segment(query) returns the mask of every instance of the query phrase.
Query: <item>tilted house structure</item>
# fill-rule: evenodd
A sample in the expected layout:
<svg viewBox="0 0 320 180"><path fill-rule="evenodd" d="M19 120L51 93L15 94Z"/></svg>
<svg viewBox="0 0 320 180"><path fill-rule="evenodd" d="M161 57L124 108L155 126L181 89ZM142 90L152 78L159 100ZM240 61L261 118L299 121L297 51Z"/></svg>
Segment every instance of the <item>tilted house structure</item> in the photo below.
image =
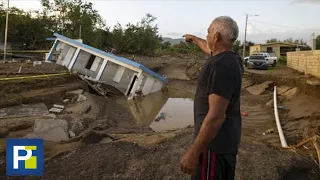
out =
<svg viewBox="0 0 320 180"><path fill-rule="evenodd" d="M139 91L144 95L161 90L164 85L168 82L167 78L160 75L147 68L143 65L122 57L119 57L115 55L92 47L75 40L66 37L56 33L54 33L55 41L45 61L50 61L67 67L71 72L75 72L87 76L92 80L101 82L112 86L118 89L130 99Z"/></svg>

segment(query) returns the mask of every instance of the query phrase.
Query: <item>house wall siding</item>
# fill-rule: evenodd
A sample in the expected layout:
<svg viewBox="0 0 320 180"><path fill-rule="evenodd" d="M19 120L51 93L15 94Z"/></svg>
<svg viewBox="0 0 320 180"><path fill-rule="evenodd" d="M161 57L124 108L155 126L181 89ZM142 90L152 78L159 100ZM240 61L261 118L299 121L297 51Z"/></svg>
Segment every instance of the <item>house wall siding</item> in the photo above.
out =
<svg viewBox="0 0 320 180"><path fill-rule="evenodd" d="M320 78L320 50L315 50L311 51L306 51L288 52L287 55L287 66L293 69L297 70L306 74L309 74L314 76Z"/></svg>
<svg viewBox="0 0 320 180"><path fill-rule="evenodd" d="M120 91L125 94L127 90L132 78L134 73L138 73L137 72L127 68L125 68L124 72L119 82L119 83L114 82L113 80L116 73L120 65L117 64L109 61L108 62L104 71L101 76L100 81L102 81L116 88Z"/></svg>
<svg viewBox="0 0 320 180"><path fill-rule="evenodd" d="M93 78L95 78L97 75L102 64L102 58L98 57L96 57L94 63L99 63L94 65L95 66L97 66L96 70L94 71L85 68L88 62L91 55L90 53L86 52L81 50L78 57L77 58L74 65L72 69L72 71L75 71L85 75L87 75Z"/></svg>

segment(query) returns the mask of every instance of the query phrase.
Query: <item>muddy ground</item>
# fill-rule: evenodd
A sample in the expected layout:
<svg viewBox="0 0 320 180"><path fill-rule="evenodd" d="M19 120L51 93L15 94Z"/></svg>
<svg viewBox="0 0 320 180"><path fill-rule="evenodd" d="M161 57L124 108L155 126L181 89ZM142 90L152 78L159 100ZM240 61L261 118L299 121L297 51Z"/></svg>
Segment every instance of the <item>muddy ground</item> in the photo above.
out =
<svg viewBox="0 0 320 180"><path fill-rule="evenodd" d="M85 102L91 105L90 111L84 114L74 113L63 113L57 116L67 120L70 127L80 118L84 123L85 128L68 141L60 143L45 142L45 176L37 178L25 177L5 178L5 138L14 137L22 137L31 132L34 119L39 117L31 117L0 119L0 134L6 130L6 134L0 137L0 179L167 179L190 179L179 171L179 160L192 141L193 137L193 127L155 133L147 126L142 127L137 125L134 119L125 106L126 100L122 97L112 97L107 99L97 95L88 93L84 95L90 98ZM304 180L319 179L320 175L316 160L316 155L311 142L303 147L292 150L282 149L277 132L271 100L273 96L273 85L282 86L297 87L298 91L291 97L287 94L279 94L279 105L284 106L279 109L285 135L289 145L295 145L302 140L320 134L320 100L312 95L320 93L319 86L311 85L306 81L315 79L281 66L265 71L248 70L244 76L241 100L241 110L243 114L243 126L242 141L239 152L236 176L236 180ZM203 62L202 58L179 56L175 57L165 56L163 57L136 57L136 60L169 78L168 91L174 97L185 97L185 93L194 94L196 86L196 76ZM81 88L88 92L92 92L84 83L75 77L64 77L46 85L45 81L37 82L32 86L28 83L15 82L2 87L20 87L18 92L6 93L6 98L1 98L0 104L4 107L18 103L10 101L10 97L20 95L20 103L43 102L50 108L53 103L61 103L66 97L66 91ZM248 88L268 80L272 81L260 95L252 95ZM76 108L79 103L65 103L66 108ZM272 133L267 133L267 129L273 129ZM112 141L100 141L107 138ZM22 88L26 86L27 90Z"/></svg>

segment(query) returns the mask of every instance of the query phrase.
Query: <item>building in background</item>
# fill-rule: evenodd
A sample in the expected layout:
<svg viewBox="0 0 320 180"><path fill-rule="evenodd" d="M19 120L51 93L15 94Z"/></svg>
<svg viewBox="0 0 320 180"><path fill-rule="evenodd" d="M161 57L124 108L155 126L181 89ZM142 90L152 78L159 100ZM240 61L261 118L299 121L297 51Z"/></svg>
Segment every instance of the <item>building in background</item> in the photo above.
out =
<svg viewBox="0 0 320 180"><path fill-rule="evenodd" d="M270 53L279 58L282 56L286 56L286 53L289 52L303 50L308 49L308 47L304 45L294 44L295 43L277 42L272 42L274 43L256 44L250 47L250 55L254 53L261 52L266 52Z"/></svg>
<svg viewBox="0 0 320 180"><path fill-rule="evenodd" d="M138 92L144 95L161 90L164 84L168 83L168 79L152 71L141 64L137 63L125 58L116 56L115 55L92 47L77 41L55 33L54 35L56 38L54 44L46 58L46 61L53 62L65 66L72 72L76 72L86 76L90 80L104 83L115 87L130 99L138 93Z"/></svg>

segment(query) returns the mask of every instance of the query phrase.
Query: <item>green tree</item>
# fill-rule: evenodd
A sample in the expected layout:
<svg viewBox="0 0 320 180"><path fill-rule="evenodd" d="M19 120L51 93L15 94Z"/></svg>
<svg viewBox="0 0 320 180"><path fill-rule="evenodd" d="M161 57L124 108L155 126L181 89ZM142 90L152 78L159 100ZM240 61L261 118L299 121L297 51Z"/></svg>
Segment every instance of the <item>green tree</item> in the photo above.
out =
<svg viewBox="0 0 320 180"><path fill-rule="evenodd" d="M267 43L280 42L280 41L275 38L273 38L268 40L265 42Z"/></svg>
<svg viewBox="0 0 320 180"><path fill-rule="evenodd" d="M242 52L241 51L241 41L240 40L236 40L234 44L233 45L233 50L238 53Z"/></svg>
<svg viewBox="0 0 320 180"><path fill-rule="evenodd" d="M319 50L320 48L320 35L318 35L316 39L316 49Z"/></svg>

